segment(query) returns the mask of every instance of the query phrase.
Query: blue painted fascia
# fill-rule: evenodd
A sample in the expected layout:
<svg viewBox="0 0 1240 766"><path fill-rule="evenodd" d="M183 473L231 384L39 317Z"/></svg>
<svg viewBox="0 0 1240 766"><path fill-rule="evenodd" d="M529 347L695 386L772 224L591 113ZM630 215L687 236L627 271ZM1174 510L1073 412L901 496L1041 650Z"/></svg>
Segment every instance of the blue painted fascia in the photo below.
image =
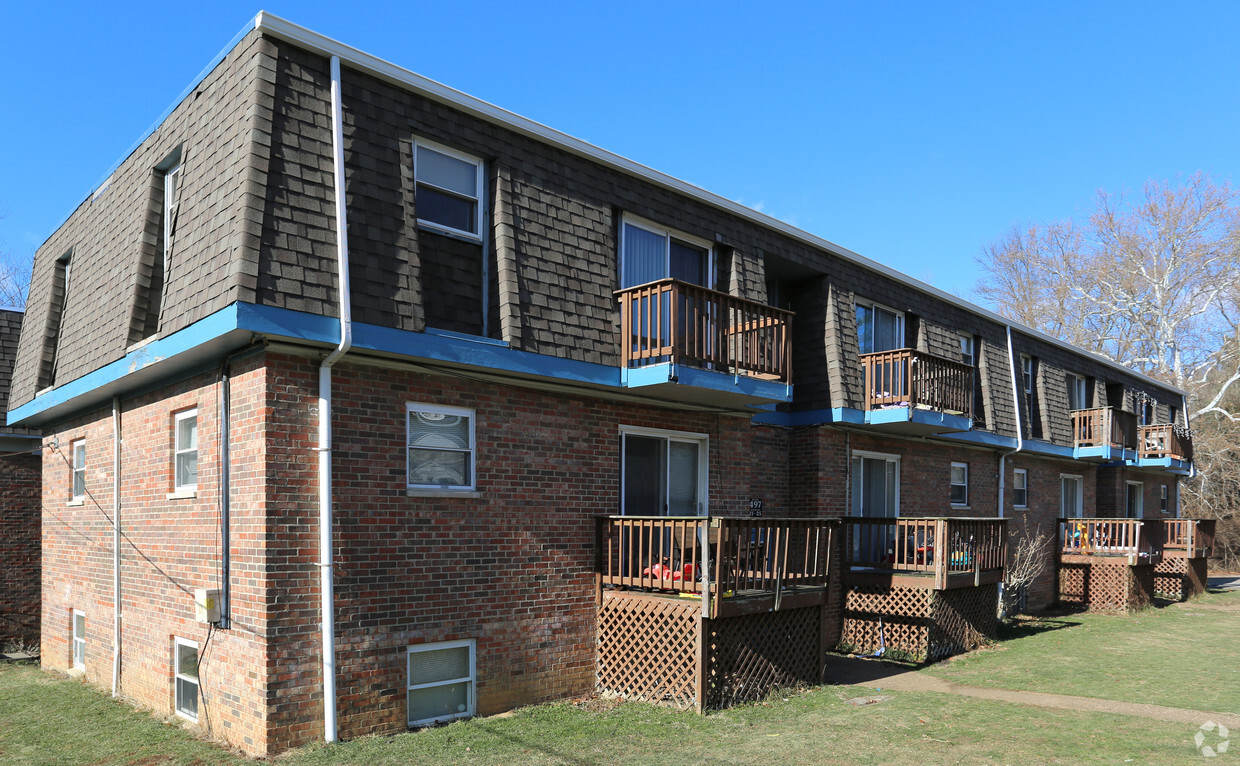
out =
<svg viewBox="0 0 1240 766"><path fill-rule="evenodd" d="M787 427L799 427L832 424L865 425L864 413L860 410L849 408L833 408L786 412L763 412L756 415L752 418L752 422L757 424L772 425Z"/></svg>
<svg viewBox="0 0 1240 766"><path fill-rule="evenodd" d="M9 412L9 423L13 425L123 379L158 362L169 360L235 331L259 334L275 340L286 340L334 346L340 337L339 319L281 308L237 302L164 338L159 338L129 352L121 359L46 392ZM472 367L616 389L668 382L669 371L652 368L624 371L617 367L561 358L512 349L502 341L447 332L414 332L356 322L353 326L353 348L405 357L413 360ZM778 402L791 400L791 387L787 384L682 367L678 371L680 385L744 394ZM631 378L633 372L658 378L635 386ZM622 373L630 374L626 383Z"/></svg>
<svg viewBox="0 0 1240 766"><path fill-rule="evenodd" d="M242 304L235 303L177 332L128 352L124 357L67 383L38 395L32 400L8 412L9 423L14 424L119 380L150 365L172 358L238 328Z"/></svg>
<svg viewBox="0 0 1240 766"><path fill-rule="evenodd" d="M621 369L621 384L630 389L639 389L646 386L666 384L672 382L685 386L723 392L737 393L774 402L790 402L792 398L792 386L786 383L668 363L659 363L641 367Z"/></svg>
<svg viewBox="0 0 1240 766"><path fill-rule="evenodd" d="M922 425L938 426L965 431L972 429L972 421L969 417L954 415L934 410L905 407L891 407L866 411L865 416L866 423L873 425L896 423L911 422Z"/></svg>

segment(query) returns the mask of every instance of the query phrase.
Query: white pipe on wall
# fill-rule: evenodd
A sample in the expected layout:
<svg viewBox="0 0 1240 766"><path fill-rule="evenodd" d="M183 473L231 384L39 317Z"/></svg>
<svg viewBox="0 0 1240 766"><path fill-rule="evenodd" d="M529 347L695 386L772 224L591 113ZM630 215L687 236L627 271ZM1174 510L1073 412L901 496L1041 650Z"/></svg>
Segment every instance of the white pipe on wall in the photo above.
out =
<svg viewBox="0 0 1240 766"><path fill-rule="evenodd" d="M119 687L121 660L121 621L122 617L121 600L121 557L120 548L122 539L120 514L121 508L120 492L121 488L121 431L119 398L114 396L112 400L113 444L114 449L113 482L113 525L114 529L113 574L114 625L113 650L112 697L119 697Z"/></svg>
<svg viewBox="0 0 1240 766"><path fill-rule="evenodd" d="M331 62L332 138L333 144L335 213L338 253L338 284L340 331L339 345L322 363L319 370L318 468L319 472L320 580L322 624L322 656L324 705L324 740L333 743L337 738L337 717L334 645L334 586L333 581L331 420L332 406L332 366L351 348L351 312L346 212L340 58L332 55Z"/></svg>

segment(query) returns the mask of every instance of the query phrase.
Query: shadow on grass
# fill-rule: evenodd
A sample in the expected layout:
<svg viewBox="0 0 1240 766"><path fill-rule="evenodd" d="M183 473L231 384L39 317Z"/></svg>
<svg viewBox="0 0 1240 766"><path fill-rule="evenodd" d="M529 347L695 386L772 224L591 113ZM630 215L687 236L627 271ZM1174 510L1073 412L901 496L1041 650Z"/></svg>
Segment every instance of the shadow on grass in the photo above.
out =
<svg viewBox="0 0 1240 766"><path fill-rule="evenodd" d="M1000 641L1020 639L1073 627L1080 626L1081 622L1064 618L1074 613L1070 612L1054 616L1038 616L1016 617L1000 625L998 635Z"/></svg>

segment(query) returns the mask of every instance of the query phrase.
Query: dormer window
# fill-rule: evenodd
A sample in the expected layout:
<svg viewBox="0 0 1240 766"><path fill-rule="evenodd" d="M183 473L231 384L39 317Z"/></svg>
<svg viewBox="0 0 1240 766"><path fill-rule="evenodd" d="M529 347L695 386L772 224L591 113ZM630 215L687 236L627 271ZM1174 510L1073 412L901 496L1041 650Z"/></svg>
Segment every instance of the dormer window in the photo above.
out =
<svg viewBox="0 0 1240 766"><path fill-rule="evenodd" d="M416 208L419 225L444 233L460 235L476 240L481 240L482 214L483 164L481 160L443 146L418 140L415 145L414 169L416 185Z"/></svg>
<svg viewBox="0 0 1240 766"><path fill-rule="evenodd" d="M856 305L856 323L859 346L859 353L864 354L898 349L903 347L904 331L904 315L900 312L872 303L865 303L858 301Z"/></svg>

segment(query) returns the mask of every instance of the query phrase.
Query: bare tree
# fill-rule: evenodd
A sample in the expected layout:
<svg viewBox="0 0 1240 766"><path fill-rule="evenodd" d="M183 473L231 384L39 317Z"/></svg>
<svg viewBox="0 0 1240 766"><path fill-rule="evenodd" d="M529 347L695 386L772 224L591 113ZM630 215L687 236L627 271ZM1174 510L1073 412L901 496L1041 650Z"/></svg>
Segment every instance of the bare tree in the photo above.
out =
<svg viewBox="0 0 1240 766"><path fill-rule="evenodd" d="M980 298L1021 322L1188 391L1194 430L1195 463L1200 475L1184 486L1185 515L1220 519L1219 550L1240 549L1240 428L1240 193L1199 173L1185 179L1147 183L1137 200L1100 192L1095 212L1084 222L1067 221L1018 229L984 249L979 261L984 273L975 290Z"/></svg>
<svg viewBox="0 0 1240 766"><path fill-rule="evenodd" d="M31 264L25 259L20 258L9 252L0 252L0 307L24 308L31 276Z"/></svg>
<svg viewBox="0 0 1240 766"><path fill-rule="evenodd" d="M1141 199L1130 205L1124 198L1100 193L1096 210L1085 225L1070 221L1019 229L984 249L980 262L984 274L976 289L980 297L1021 322L1192 392L1198 408L1193 416L1214 413L1236 422L1240 417L1222 406L1232 385L1240 381L1237 336L1240 326L1240 196L1227 184L1217 184L1199 173L1181 182L1147 183Z"/></svg>
<svg viewBox="0 0 1240 766"><path fill-rule="evenodd" d="M1037 581L1051 556L1051 535L1032 525L1027 516L1022 516L1019 525L1015 525L1009 541L1013 550L1011 560L1004 572L1004 586L1001 607L1003 616L1010 616L1016 613L1020 605L1021 597L1033 583Z"/></svg>

